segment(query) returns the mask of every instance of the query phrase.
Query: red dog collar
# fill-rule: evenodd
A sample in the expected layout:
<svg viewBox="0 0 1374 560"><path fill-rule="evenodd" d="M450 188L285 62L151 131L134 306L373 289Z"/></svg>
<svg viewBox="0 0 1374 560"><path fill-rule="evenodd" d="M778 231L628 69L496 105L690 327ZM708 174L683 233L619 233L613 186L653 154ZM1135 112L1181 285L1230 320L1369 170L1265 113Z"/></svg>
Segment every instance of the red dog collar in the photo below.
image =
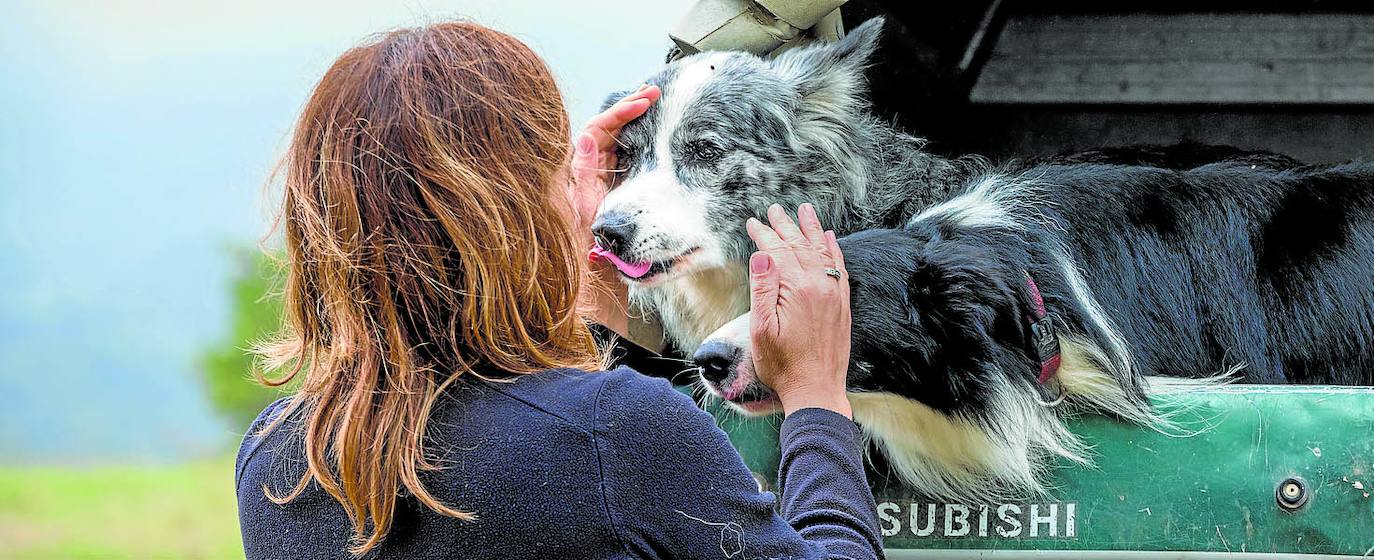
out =
<svg viewBox="0 0 1374 560"><path fill-rule="evenodd" d="M1028 271L1026 274L1027 288L1032 300L1034 316L1026 318L1030 328L1031 345L1040 364L1040 370L1037 380L1039 384L1044 384L1056 374L1062 362L1061 350L1053 320L1047 313L1041 292Z"/></svg>

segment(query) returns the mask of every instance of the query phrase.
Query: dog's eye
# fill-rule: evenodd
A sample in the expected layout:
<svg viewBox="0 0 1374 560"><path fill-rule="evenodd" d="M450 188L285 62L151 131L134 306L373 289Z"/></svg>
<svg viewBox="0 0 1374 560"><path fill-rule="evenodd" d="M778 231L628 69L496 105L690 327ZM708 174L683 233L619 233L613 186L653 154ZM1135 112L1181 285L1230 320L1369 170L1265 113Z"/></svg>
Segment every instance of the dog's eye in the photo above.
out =
<svg viewBox="0 0 1374 560"><path fill-rule="evenodd" d="M688 152L691 158L697 161L704 162L711 162L717 160L723 155L723 151L720 147L709 141L703 140L696 140L691 142L687 146Z"/></svg>

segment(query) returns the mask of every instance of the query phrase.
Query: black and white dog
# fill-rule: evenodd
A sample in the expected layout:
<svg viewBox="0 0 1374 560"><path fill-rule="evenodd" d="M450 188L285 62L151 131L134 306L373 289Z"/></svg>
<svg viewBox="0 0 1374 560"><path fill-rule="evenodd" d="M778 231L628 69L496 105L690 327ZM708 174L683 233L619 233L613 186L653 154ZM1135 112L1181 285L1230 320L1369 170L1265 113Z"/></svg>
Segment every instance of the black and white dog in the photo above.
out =
<svg viewBox="0 0 1374 560"><path fill-rule="evenodd" d="M747 337L748 291L744 260L752 249L742 223L776 201L790 207L812 201L827 226L851 235L841 241L853 286L854 342L849 383L856 418L903 480L932 496L975 501L1043 489L1039 474L1052 456L1086 463L1085 446L1064 427L1063 417L1083 410L1159 427L1168 423L1150 408L1147 396L1167 385L1197 386L1231 372L1250 382L1370 384L1374 326L1374 165L1310 167L1273 155L1222 154L1228 161L1199 166L1178 154L1093 154L993 173L976 173L978 165L925 155L920 141L870 117L865 107L861 74L882 23L868 22L837 43L793 50L770 62L742 53L708 53L678 61L650 80L665 90L661 103L622 132L621 179L600 208L596 234L629 281L635 302L658 313L677 348L696 355L707 390L747 413L765 413L775 408L769 391L753 377ZM1130 155L1149 165L1115 165Z"/></svg>
<svg viewBox="0 0 1374 560"><path fill-rule="evenodd" d="M1146 396L1172 378L1206 378L1222 372L1247 383L1374 384L1374 163L1280 169L1233 160L1182 170L1099 164L1051 164L974 179L964 194L921 212L903 228L865 231L841 239L852 288L853 348L848 379L855 418L874 439L898 475L918 489L940 497L971 499L1042 488L1037 474L1051 455L1085 463L1084 445L1064 428L1063 417L1084 410L1155 426L1168 423L1152 411ZM754 376L748 348L747 314L710 336L697 353L705 377L728 389L742 410L764 413L772 398ZM1205 380L1172 382L1186 387Z"/></svg>
<svg viewBox="0 0 1374 560"><path fill-rule="evenodd" d="M863 72L881 31L882 20L873 20L854 30L840 42L792 50L770 60L739 52L708 52L673 62L647 81L662 88L662 97L645 115L623 128L619 138L619 178L599 209L593 233L627 280L633 301L660 316L669 340L679 350L690 356L706 335L748 309L747 259L753 247L743 226L749 216L762 216L773 202L791 208L812 201L826 226L842 234L865 229L899 226L921 209L948 198L966 177L961 165L922 152L922 141L872 117L866 107Z"/></svg>

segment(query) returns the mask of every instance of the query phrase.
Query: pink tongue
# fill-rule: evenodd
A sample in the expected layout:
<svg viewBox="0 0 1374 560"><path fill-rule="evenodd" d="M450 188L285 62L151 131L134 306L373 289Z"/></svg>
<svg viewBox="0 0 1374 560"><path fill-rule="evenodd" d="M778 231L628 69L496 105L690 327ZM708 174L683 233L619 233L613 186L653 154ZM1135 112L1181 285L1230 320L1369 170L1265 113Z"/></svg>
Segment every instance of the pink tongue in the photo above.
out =
<svg viewBox="0 0 1374 560"><path fill-rule="evenodd" d="M635 278L641 278L646 274L652 266L651 262L628 263L624 261L612 252L604 249L599 246L594 246L589 253L588 258L594 260L598 258L609 260L619 270L628 277Z"/></svg>

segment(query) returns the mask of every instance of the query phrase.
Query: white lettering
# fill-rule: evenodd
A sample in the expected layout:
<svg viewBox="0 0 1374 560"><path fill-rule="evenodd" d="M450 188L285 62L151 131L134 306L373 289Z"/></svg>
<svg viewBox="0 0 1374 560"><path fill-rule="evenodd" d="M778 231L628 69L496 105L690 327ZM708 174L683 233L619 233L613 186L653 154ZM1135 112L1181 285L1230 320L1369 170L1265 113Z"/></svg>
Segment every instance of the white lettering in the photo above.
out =
<svg viewBox="0 0 1374 560"><path fill-rule="evenodd" d="M910 513L911 529L914 534L919 537L924 537L929 536L935 531L935 504L927 504L927 511L926 520L924 526L918 525L918 514L921 504L912 504Z"/></svg>
<svg viewBox="0 0 1374 560"><path fill-rule="evenodd" d="M1072 502L1065 503L1066 508L1065 515L1065 529L1064 536L1069 538L1076 537L1076 503Z"/></svg>
<svg viewBox="0 0 1374 560"><path fill-rule="evenodd" d="M958 504L945 504L944 529L944 537L962 537L967 535L970 529L968 519L969 510L966 506ZM958 528L954 528L953 525L957 520ZM957 518L955 515L956 511L958 514Z"/></svg>
<svg viewBox="0 0 1374 560"><path fill-rule="evenodd" d="M1010 528L1005 528L1000 525L996 528L996 533L1002 537L1019 537L1022 531L1022 524L1018 518L1021 513L1021 508L1015 504L1003 504L998 509L998 516L1000 520L1007 524Z"/></svg>
<svg viewBox="0 0 1374 560"><path fill-rule="evenodd" d="M1035 504L1030 505L1029 534L1030 537L1037 537L1039 532L1039 526L1043 524L1048 526L1049 531L1048 536L1056 536L1057 522L1057 504L1048 504L1050 513L1046 516L1039 516L1039 506Z"/></svg>
<svg viewBox="0 0 1374 560"><path fill-rule="evenodd" d="M916 537L949 538L993 537L998 538L1078 538L1077 504L1073 502L1026 504L1009 503L1003 504L909 503L910 513L906 514L901 509L908 504L894 502L878 502L877 507L882 537L895 537L907 530ZM903 515L909 516L909 530L903 527Z"/></svg>
<svg viewBox="0 0 1374 560"><path fill-rule="evenodd" d="M900 513L900 506L894 503L888 502L884 502L877 505L877 511L880 519L882 536L889 537L897 535L901 531L900 519L891 515L894 513Z"/></svg>

